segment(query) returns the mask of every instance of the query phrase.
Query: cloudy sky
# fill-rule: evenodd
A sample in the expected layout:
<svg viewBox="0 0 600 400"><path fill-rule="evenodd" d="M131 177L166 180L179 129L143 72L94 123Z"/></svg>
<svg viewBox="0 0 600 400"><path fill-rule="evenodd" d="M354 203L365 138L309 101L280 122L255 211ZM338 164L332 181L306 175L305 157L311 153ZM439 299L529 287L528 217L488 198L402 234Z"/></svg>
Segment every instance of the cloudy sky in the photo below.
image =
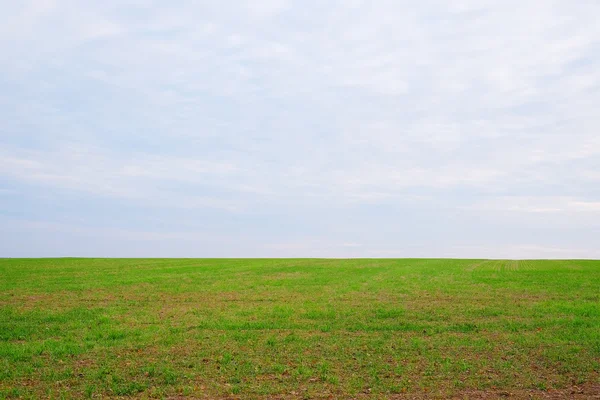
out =
<svg viewBox="0 0 600 400"><path fill-rule="evenodd" d="M227 1L4 1L0 22L0 256L363 257L419 257L600 258L600 2L594 0L444 1L269 0Z"/></svg>

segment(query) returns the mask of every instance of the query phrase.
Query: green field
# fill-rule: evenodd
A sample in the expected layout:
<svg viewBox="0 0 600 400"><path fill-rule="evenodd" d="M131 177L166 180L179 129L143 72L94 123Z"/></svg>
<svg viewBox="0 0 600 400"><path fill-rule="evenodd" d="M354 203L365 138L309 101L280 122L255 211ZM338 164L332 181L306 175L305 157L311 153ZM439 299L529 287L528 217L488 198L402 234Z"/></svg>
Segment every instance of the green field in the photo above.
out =
<svg viewBox="0 0 600 400"><path fill-rule="evenodd" d="M407 398L432 397L541 396L545 393L575 397L599 394L600 350L600 261L502 261L423 259L45 259L0 259L0 398L72 398L129 396L147 398Z"/></svg>

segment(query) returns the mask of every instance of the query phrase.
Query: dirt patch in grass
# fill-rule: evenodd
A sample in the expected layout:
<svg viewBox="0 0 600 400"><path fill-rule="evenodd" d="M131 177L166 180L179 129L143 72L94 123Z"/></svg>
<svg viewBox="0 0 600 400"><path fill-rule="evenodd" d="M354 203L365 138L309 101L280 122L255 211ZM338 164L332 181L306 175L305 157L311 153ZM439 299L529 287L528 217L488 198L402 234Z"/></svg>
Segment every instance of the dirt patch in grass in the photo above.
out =
<svg viewBox="0 0 600 400"><path fill-rule="evenodd" d="M483 400L492 399L546 399L550 400L573 399L600 399L600 383L588 383L563 389L535 390L511 390L489 391L484 391L478 390L461 392L449 398L453 399L479 399ZM402 397L397 398L402 400Z"/></svg>
<svg viewBox="0 0 600 400"><path fill-rule="evenodd" d="M574 399L578 400L589 399L600 399L600 383L588 383L563 389L539 390L534 389L526 390L521 389L517 390L474 390L458 392L453 394L418 393L392 394L361 393L351 396L344 396L340 397L338 393L329 393L311 394L309 398L314 399L337 399L341 398L361 400L379 399L400 400L420 400L439 399L462 400L464 399L475 400L508 399L520 400L525 399L529 400L534 399L553 400ZM301 389L287 394L252 397L267 400L291 400L307 398ZM207 399L206 395L197 397L183 396L177 396L167 397L171 400L198 399ZM234 394L220 397L209 397L213 399L221 399L234 400L244 398Z"/></svg>

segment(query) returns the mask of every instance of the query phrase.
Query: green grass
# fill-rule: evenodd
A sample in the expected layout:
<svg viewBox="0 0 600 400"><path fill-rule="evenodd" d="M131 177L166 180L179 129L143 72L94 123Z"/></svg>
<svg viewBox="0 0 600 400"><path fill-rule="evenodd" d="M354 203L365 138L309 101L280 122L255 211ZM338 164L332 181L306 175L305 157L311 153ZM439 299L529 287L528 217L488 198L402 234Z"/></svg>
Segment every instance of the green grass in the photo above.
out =
<svg viewBox="0 0 600 400"><path fill-rule="evenodd" d="M412 259L367 259L345 260L279 259L0 259L0 398L65 398L137 396L146 398L191 397L298 398L366 396L383 398L396 394L430 394L441 397L477 390L490 391L564 388L597 382L600 369L600 261L507 261Z"/></svg>

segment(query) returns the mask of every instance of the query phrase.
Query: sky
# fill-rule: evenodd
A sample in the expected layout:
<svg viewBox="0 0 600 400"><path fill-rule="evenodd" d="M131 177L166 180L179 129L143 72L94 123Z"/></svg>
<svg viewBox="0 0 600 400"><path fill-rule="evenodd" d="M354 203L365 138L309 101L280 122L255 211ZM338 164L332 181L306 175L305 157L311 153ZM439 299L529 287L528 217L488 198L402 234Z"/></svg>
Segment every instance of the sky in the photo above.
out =
<svg viewBox="0 0 600 400"><path fill-rule="evenodd" d="M485 258L600 258L600 2L593 0L360 1L356 0L116 1L0 0L0 257L440 257Z"/></svg>

